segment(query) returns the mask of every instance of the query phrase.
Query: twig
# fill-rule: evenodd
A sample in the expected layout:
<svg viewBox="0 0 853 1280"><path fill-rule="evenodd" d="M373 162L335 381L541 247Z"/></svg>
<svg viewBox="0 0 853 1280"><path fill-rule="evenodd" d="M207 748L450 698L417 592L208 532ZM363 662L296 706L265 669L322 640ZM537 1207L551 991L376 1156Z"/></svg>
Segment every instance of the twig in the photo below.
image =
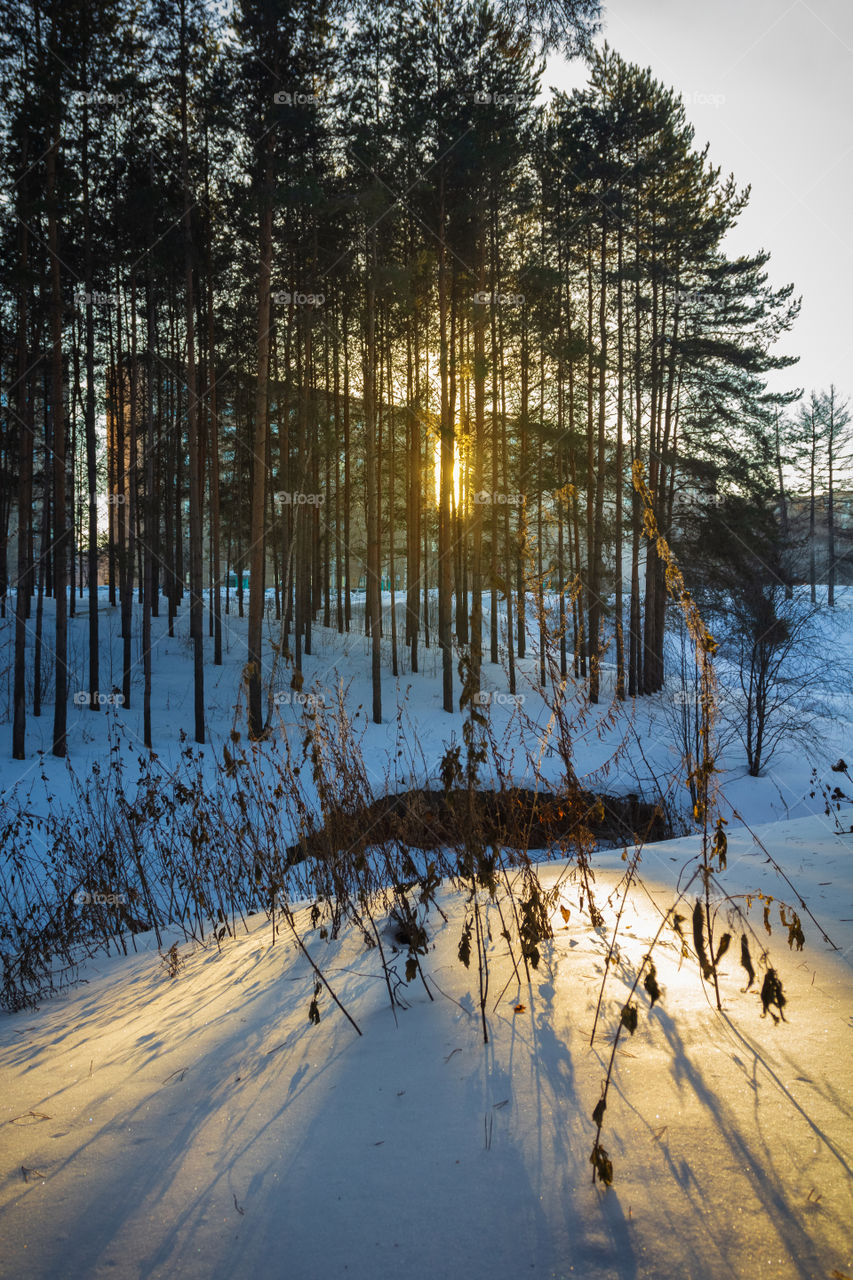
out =
<svg viewBox="0 0 853 1280"><path fill-rule="evenodd" d="M324 975L311 956L295 926L291 910L286 904L282 904L282 909L290 929L298 946L309 962L318 979L324 986L335 1003L359 1035L363 1035L361 1029L334 992Z"/></svg>
<svg viewBox="0 0 853 1280"><path fill-rule="evenodd" d="M33 1118L39 1120L47 1120L52 1118L51 1116L37 1111L30 1110L8 1121L9 1124L14 1124L21 1120L25 1120L29 1118Z"/></svg>

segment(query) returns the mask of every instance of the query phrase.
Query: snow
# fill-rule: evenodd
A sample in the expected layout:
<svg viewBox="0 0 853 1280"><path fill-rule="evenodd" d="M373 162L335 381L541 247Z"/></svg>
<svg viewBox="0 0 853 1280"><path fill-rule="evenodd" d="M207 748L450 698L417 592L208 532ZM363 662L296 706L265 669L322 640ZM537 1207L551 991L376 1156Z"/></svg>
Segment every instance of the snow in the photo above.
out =
<svg viewBox="0 0 853 1280"><path fill-rule="evenodd" d="M404 982L405 950L396 957L405 1009L392 1012L378 958L350 929L330 941L298 914L310 951L362 1033L360 1037L323 991L318 1025L308 1021L314 974L291 940L258 915L235 938L201 945L170 933L185 963L170 979L151 935L137 936L135 955L97 955L81 968L82 983L33 1009L0 1017L0 1275L19 1277L321 1277L514 1280L526 1275L611 1280L853 1276L853 806L827 816L810 776L850 749L850 702L846 694L836 719L816 719L814 752L783 751L764 778L749 779L735 744L722 761L723 812L729 819L728 866L718 880L729 894L770 897L771 937L763 933L763 902L753 897L750 918L785 986L785 1023L763 1017L758 984L746 993L736 942L722 964L723 1013L668 925L654 953L663 999L653 1008L640 988L638 1031L620 1038L601 1138L615 1167L612 1187L592 1183L593 1119L621 1010L651 940L695 868L698 839L692 835L646 847L622 916L618 954L610 966L595 1043L589 1041L627 865L619 848L594 853L596 901L605 923L592 929L569 864L542 860L541 882L560 886L554 933L530 982L516 977L492 907L487 1044L483 1044L476 973L456 958L466 901L446 886L428 920L427 984ZM374 786L432 777L449 735L461 738L462 716L442 713L435 649L421 674L382 678L387 724L361 722L362 746ZM575 740L575 763L586 785L637 791L652 773L678 773L662 695L638 703L629 732L607 703L588 712ZM191 661L183 615L174 640L155 629L155 739L165 768L175 760L192 722ZM69 707L71 766L80 779L108 749L108 724L120 724L127 759L141 754L141 694L135 682L133 707L99 716ZM305 687L349 681L348 706L370 708L365 641L319 629ZM74 793L66 765L48 755L11 762L6 728L1 766L7 804L70 805ZM229 618L225 667L206 670L211 762L233 724L245 651L245 623ZM515 704L492 707L498 738L519 783L529 774L524 727ZM121 683L118 618L104 606L104 690ZM798 908L806 939L803 951L790 950L777 912L780 900ZM83 688L86 615L72 623L72 648ZM542 728L548 713L528 682L522 712ZM30 743L49 749L50 715L29 723ZM281 732L298 733L301 712L285 704ZM542 775L558 779L561 762L546 755ZM500 669L487 667L489 687L505 689ZM688 917L695 883L680 908Z"/></svg>
<svg viewBox="0 0 853 1280"><path fill-rule="evenodd" d="M184 968L171 980L154 949L88 963L83 984L41 1007L0 1022L4 1173L0 1189L5 1273L19 1277L183 1276L522 1277L813 1277L853 1268L853 979L853 838L815 816L756 831L840 951L831 950L808 921L804 951L788 951L777 923L769 943L788 995L785 1024L763 1018L756 990L744 995L736 959L723 969L724 1011L717 1014L692 960L683 960L670 930L655 953L663 999L651 1012L643 995L637 1034L622 1037L602 1138L614 1163L614 1185L605 1189L591 1183L592 1122L618 1013L680 872L697 847L692 837L647 848L642 860L646 880L630 892L619 958L607 981L604 1018L592 1049L589 1037L624 864L614 850L600 860L615 865L597 872L597 895L606 924L591 931L564 863L542 867L546 886L562 877L560 902L571 910L568 927L555 912L555 935L530 983L513 981L495 1003L513 969L497 927L490 948L489 1045L482 1045L475 973L462 969L455 956L465 904L448 890L440 899L449 923L430 915L433 947L424 965L436 1000L413 981L395 1023L376 959L349 931L333 942L310 933L309 947L363 1033L361 1038L324 995L318 1026L306 1017L314 984L305 959L261 918L224 948L183 943ZM732 833L726 886L780 894L779 877L748 833Z"/></svg>
<svg viewBox="0 0 853 1280"><path fill-rule="evenodd" d="M355 630L341 637L334 628L313 627L313 654L303 659L304 697L317 696L332 703L340 686L345 690L347 707L362 738L362 752L374 787L422 785L436 778L438 763L450 738L461 740L464 714L442 711L440 654L435 646L420 649L421 672L412 674L405 645L399 644L400 676L390 675L390 640L382 639L383 725L371 723L369 639ZM730 818L732 807L753 823L789 818L823 810L822 799L810 795L812 766L827 778L830 764L849 748L853 715L853 588L840 588L836 609L824 611L823 626L837 667L836 696L812 708L813 741L807 753L797 743L775 755L759 779L747 777L745 753L736 739L728 743L717 761ZM656 785L681 776L681 756L673 740L672 710L680 688L671 679L665 692L614 708L614 670L605 657L600 705L584 706L582 682L575 691L577 722L573 729L573 764L584 786L616 793L635 791L654 796ZM74 694L87 688L88 615L86 598L69 624L68 753L73 770L84 779L93 759L104 759L110 748L109 727L122 735L128 760L143 752L142 655L137 625L133 625L131 706L107 705L101 715L73 703ZM509 699L505 667L483 662L483 688L500 694L489 710L502 756L519 785L533 781L535 760L544 783L560 781L563 765L556 750L541 749L533 734L546 734L550 713L538 690L538 635L531 611L529 657L517 661L518 699ZM175 764L184 736L193 737L193 681L187 605L182 606L172 638L168 635L165 599L161 617L152 621L154 747L165 769ZM16 789L19 801L35 812L72 797L65 764L51 758L52 712L49 690L43 715L27 722L27 761L11 760L11 683L8 699L0 709L0 774L7 796ZM243 730L246 712L240 677L247 658L247 619L237 617L233 590L230 615L223 616L224 665L216 668L205 614L205 699L210 758L219 757L233 725ZM101 684L105 697L122 686L122 646L119 608L109 606L107 588L100 588ZM278 730L294 739L303 732L303 709L290 700L289 673L279 664L276 689L283 699L273 717ZM14 619L12 608L0 623L0 647L11 653ZM269 592L266 639L279 637ZM53 601L44 601L46 637L53 633ZM670 795L686 813L690 806L680 783ZM489 626L489 596L484 596L485 626ZM461 686L454 668L454 696L457 702ZM390 610L390 593L383 594L383 608Z"/></svg>

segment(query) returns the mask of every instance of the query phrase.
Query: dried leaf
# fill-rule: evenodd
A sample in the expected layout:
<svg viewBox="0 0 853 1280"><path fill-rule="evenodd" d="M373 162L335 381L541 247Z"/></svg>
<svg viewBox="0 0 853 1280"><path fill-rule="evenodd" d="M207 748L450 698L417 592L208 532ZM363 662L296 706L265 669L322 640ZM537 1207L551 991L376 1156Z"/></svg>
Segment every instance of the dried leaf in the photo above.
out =
<svg viewBox="0 0 853 1280"><path fill-rule="evenodd" d="M637 1027L638 1015L637 1004L626 1004L622 1009L620 1021L623 1026L633 1035Z"/></svg>
<svg viewBox="0 0 853 1280"><path fill-rule="evenodd" d="M746 970L748 977L748 982L745 990L749 990L753 984L755 979L755 973L751 958L746 934L744 933L741 940L741 965Z"/></svg>
<svg viewBox="0 0 853 1280"><path fill-rule="evenodd" d="M468 920L464 926L458 949L458 958L467 969L470 964L471 943L472 929L472 921Z"/></svg>
<svg viewBox="0 0 853 1280"><path fill-rule="evenodd" d="M708 981L713 975L713 971L707 955L705 940L705 923L703 906L701 900L697 898L692 915L693 935L694 945L699 961L703 976Z"/></svg>
<svg viewBox="0 0 853 1280"><path fill-rule="evenodd" d="M727 838L722 828L726 823L726 819L719 817L717 823L714 838L712 852L712 857L717 856L720 870L725 870L727 865Z"/></svg>
<svg viewBox="0 0 853 1280"><path fill-rule="evenodd" d="M591 1153L590 1160L594 1167L593 1180L597 1174L601 1182L606 1186L612 1185L613 1175L612 1163L605 1149L596 1142Z"/></svg>
<svg viewBox="0 0 853 1280"><path fill-rule="evenodd" d="M769 968L765 976L761 992L761 999L763 1007L762 1017L766 1016L768 1011L771 1015L775 1024L780 1020L785 1021L783 1007L786 1003L786 998L783 993L781 981L775 969ZM773 1011L774 1004L779 1011L778 1017Z"/></svg>
<svg viewBox="0 0 853 1280"><path fill-rule="evenodd" d="M790 921L785 912L784 908L780 903L780 917L783 925L788 931L788 942L789 948L793 949L796 944L796 950L802 950L804 945L805 940L800 919L796 912L792 909Z"/></svg>
<svg viewBox="0 0 853 1280"><path fill-rule="evenodd" d="M805 940L799 919L796 919L789 928L788 944L789 948L793 949L796 943L796 950L802 950L804 945Z"/></svg>
<svg viewBox="0 0 853 1280"><path fill-rule="evenodd" d="M650 961L645 979L643 985L650 998L651 1008L661 997L661 992L657 981L655 965Z"/></svg>
<svg viewBox="0 0 853 1280"><path fill-rule="evenodd" d="M731 934L727 932L721 936L715 960L715 964L719 964L720 959L727 951L731 942Z"/></svg>
<svg viewBox="0 0 853 1280"><path fill-rule="evenodd" d="M592 1114L592 1121L600 1128L603 1122L603 1119L606 1108L606 1101L603 1096L596 1105Z"/></svg>

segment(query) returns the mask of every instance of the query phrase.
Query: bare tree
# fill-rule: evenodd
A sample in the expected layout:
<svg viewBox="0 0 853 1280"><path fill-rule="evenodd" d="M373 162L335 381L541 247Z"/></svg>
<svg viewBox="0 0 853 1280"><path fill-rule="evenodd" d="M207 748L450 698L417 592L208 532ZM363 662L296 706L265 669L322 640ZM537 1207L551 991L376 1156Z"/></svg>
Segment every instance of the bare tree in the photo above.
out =
<svg viewBox="0 0 853 1280"><path fill-rule="evenodd" d="M734 660L741 697L729 700L722 708L722 720L736 732L746 751L749 776L758 777L780 747L789 743L815 744L814 716L831 712L824 697L839 680L840 660L825 629L818 621L821 611L799 593L788 598L783 585L754 583L745 587L732 601L729 637L721 644L721 656Z"/></svg>
<svg viewBox="0 0 853 1280"><path fill-rule="evenodd" d="M851 460L850 450L852 441L850 432L851 416L847 401L839 400L835 386L831 385L829 390L820 397L820 409L827 456L827 488L826 501L827 523L827 573L828 605L834 607L837 572L835 513L836 500L835 487L837 473L843 468L849 468Z"/></svg>

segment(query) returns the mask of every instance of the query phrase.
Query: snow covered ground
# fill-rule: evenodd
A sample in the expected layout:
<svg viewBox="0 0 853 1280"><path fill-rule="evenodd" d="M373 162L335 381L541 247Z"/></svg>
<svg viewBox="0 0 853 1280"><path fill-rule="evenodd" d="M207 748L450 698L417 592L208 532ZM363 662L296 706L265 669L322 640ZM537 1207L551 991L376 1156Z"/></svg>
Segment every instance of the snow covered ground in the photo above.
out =
<svg viewBox="0 0 853 1280"><path fill-rule="evenodd" d="M464 903L448 893L439 899L448 924L432 913L426 972L435 1000L413 981L396 1026L375 957L349 932L333 943L309 933L309 945L362 1032L361 1037L324 995L317 1026L306 1015L314 983L305 958L261 920L223 949L183 944L184 968L170 979L155 949L89 963L84 984L43 1006L0 1021L2 1079L1 1271L14 1277L351 1277L616 1278L826 1277L853 1273L853 839L820 815L757 831L839 951L832 950L803 913L806 948L789 952L774 913L771 949L787 994L786 1023L763 1018L756 990L746 994L734 947L724 978L722 1015L669 928L655 954L663 997L651 1012L642 992L638 1031L621 1039L602 1139L614 1163L614 1186L591 1185L592 1121L621 1004L695 842L690 837L646 849L643 885L632 888L595 1045L589 1038L624 867L616 850L598 858L597 890L606 925L592 932L564 865L548 864L545 883L563 877L555 930L531 983L516 981L497 927L493 929L487 1047L482 1042L475 977L455 959ZM733 832L726 887L783 896L786 887L747 832Z"/></svg>
<svg viewBox="0 0 853 1280"><path fill-rule="evenodd" d="M390 674L390 640L383 639L383 725L371 723L369 640L356 629L341 637L334 628L314 627L313 654L304 658L304 695L333 701L337 687L345 688L347 708L361 734L364 760L376 789L422 784L433 777L449 740L461 741L464 715L442 711L440 654L435 646L420 650L420 673L411 674L406 646L399 644L400 676ZM827 654L837 671L834 692L810 709L813 731L806 750L800 741L778 751L758 779L747 776L744 748L732 737L717 762L729 817L734 809L752 823L795 817L823 810L820 797L812 796L811 768L830 781L829 765L846 751L853 758L853 588L842 588L834 611L825 610L821 618ZM650 797L681 773L681 754L672 736L680 689L674 669L662 693L614 708L612 667L605 658L600 705L584 708L581 684L577 691L578 720L573 732L573 764L584 786L616 793L637 791ZM531 750L544 783L561 777L562 763L549 737L542 753L535 733L547 737L549 713L538 690L538 640L531 617L529 657L517 662L519 700L509 697L505 666L483 663L483 688L497 695L489 711L504 759L519 784L533 780ZM109 752L109 727L120 730L128 757L135 758L143 748L141 643L134 628L130 707L107 705L99 716L72 699L86 690L88 625L85 599L70 622L68 738L69 763L80 777ZM152 620L154 748L166 768L177 757L184 736L193 737L192 659L185 605L170 638L165 616ZM27 761L11 760L11 680L5 704L0 703L0 778L7 796L16 790L18 801L37 812L70 796L66 764L50 757L52 725L50 668L43 716L27 720ZM245 698L240 681L247 656L247 620L238 618L232 592L231 614L223 618L224 664L212 666L213 646L205 620L205 698L208 742L218 759L232 727L245 731ZM106 588L100 588L102 696L122 687L122 650L119 609L108 605ZM304 710L289 691L289 673L281 663L275 683L280 700L273 719L278 729L296 739L302 733ZM11 655L14 617L0 620L0 651ZM271 592L266 636L277 641L280 625L273 619ZM45 635L53 634L52 600L45 601ZM669 797L689 811L683 788L674 786ZM454 671L454 695L458 702L460 683Z"/></svg>
<svg viewBox="0 0 853 1280"><path fill-rule="evenodd" d="M599 1098L619 1014L648 945L687 878L698 844L692 835L646 848L622 920L595 1042L589 1041L626 867L617 849L593 857L603 927L593 930L566 864L543 865L543 884L560 884L554 934L530 983L516 977L496 920L489 949L488 1046L483 1044L475 974L456 958L465 903L448 889L440 890L424 967L433 1002L418 980L400 988L408 1008L393 1015L377 957L349 930L332 942L309 930L306 943L363 1034L321 992L319 1025L307 1018L315 984L305 958L261 916L221 947L177 940L184 966L170 979L151 935L138 935L136 955L98 955L82 968L83 983L30 1011L0 1016L0 1275L19 1277L393 1277L514 1280L521 1276L612 1278L853 1277L853 833L853 808L828 816L811 774L835 785L829 765L841 755L853 760L853 698L842 674L832 717L815 709L813 743L780 751L762 778L749 778L737 742L721 758L722 811L730 823L726 891L753 896L750 917L785 985L785 1023L761 1016L760 981L748 993L736 943L723 963L723 1013L668 925L654 954L663 998L652 1010L641 989L637 1032L620 1038L602 1137L614 1165L614 1186L591 1185L592 1111ZM305 686L329 693L342 679L376 790L431 780L449 740L461 741L463 717L442 712L437 650L424 653L421 674L383 675L384 725L371 725L366 639L317 628ZM51 709L28 725L29 761L10 760L11 724L0 724L0 769L4 805L41 813L73 803L72 778L108 761L111 730L129 760L142 754L141 659L135 639L132 704L100 715L69 706L69 762L50 756ZM585 786L653 794L671 778L685 808L668 691L615 716L609 699L579 714L573 762ZM155 622L154 719L157 756L168 770L192 729L191 655L183 616L173 639ZM529 781L549 715L535 686L535 658L521 664L523 703L497 699L490 711L504 762L517 782ZM226 618L226 663L206 670L210 762L219 757L233 723L244 729L245 621ZM103 690L121 686L119 618L103 598ZM75 690L84 688L86 618L70 623ZM797 906L806 938L803 951L789 950L778 902ZM853 654L853 591L826 625ZM300 738L304 713L286 699L279 708L281 733ZM559 780L562 762L546 750L540 761L543 780ZM487 664L485 686L503 694L506 675Z"/></svg>

